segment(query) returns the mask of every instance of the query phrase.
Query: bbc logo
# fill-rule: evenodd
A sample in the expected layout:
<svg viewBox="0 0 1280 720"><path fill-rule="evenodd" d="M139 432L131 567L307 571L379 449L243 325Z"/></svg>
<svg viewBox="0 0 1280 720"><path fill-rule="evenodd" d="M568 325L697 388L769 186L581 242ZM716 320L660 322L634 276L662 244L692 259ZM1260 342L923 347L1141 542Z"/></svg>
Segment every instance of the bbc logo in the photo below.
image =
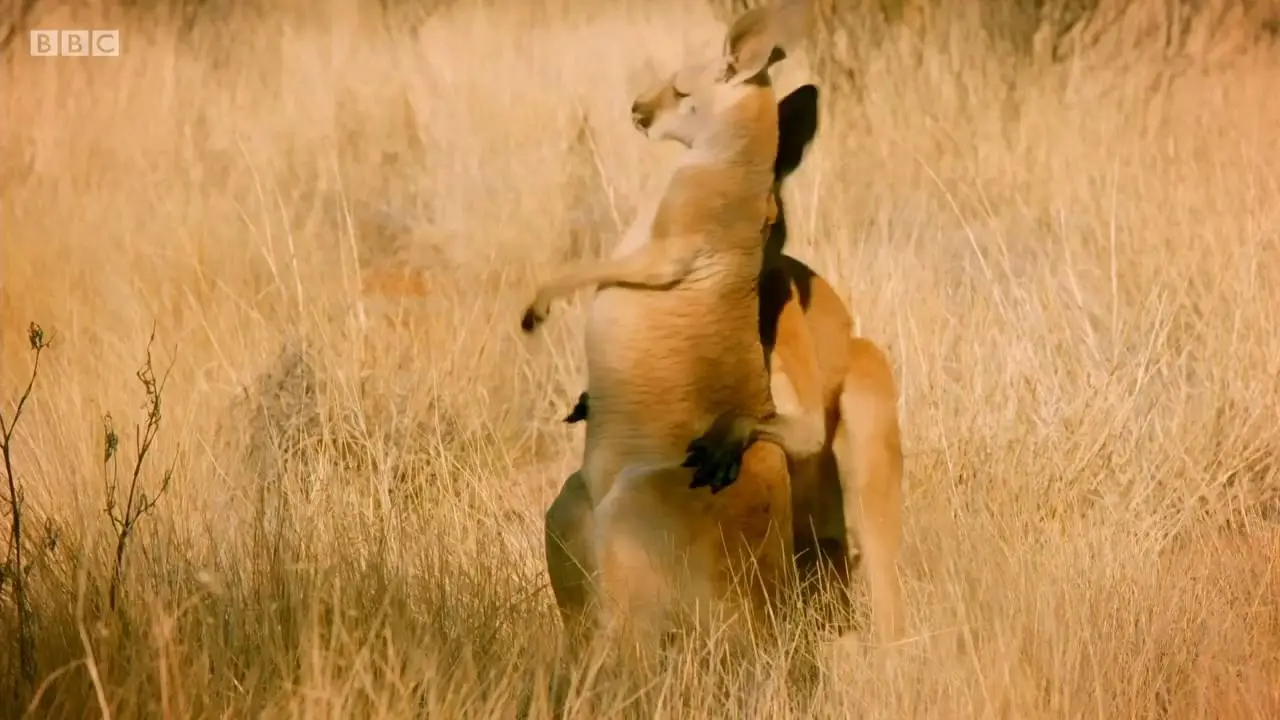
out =
<svg viewBox="0 0 1280 720"><path fill-rule="evenodd" d="M70 56L68 57L115 57L120 55L119 30L31 30L30 35L30 55L37 57Z"/></svg>

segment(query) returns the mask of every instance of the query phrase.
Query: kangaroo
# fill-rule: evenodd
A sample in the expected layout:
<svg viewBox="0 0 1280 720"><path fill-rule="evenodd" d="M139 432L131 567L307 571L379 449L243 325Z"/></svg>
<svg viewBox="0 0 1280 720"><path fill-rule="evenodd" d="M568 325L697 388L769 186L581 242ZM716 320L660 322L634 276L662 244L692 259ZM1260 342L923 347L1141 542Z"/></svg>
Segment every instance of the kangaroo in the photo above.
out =
<svg viewBox="0 0 1280 720"><path fill-rule="evenodd" d="M692 443L721 416L774 417L765 355L758 331L758 279L764 256L760 234L767 221L778 140L778 108L767 70L785 56L784 44L807 24L808 0L782 0L773 7L747 10L730 25L719 61L683 68L672 80L675 111L635 122L651 139L675 138L687 147L661 197L642 213L610 258L573 266L541 286L522 317L522 328L530 333L547 317L553 300L588 285L597 285L585 334L591 408L582 467L577 474L589 503L580 543L598 577L582 589L602 597L593 616L586 611L565 624L593 635L623 627L651 648L682 611L692 609L699 626L713 611L742 605L748 618L759 619L792 577L790 493L787 455L776 442L759 442L744 448L733 486L724 490L686 468ZM745 570L756 576L742 594L734 581ZM706 483L713 492L690 493Z"/></svg>
<svg viewBox="0 0 1280 720"><path fill-rule="evenodd" d="M804 84L779 102L779 143L771 195L776 216L764 236L765 256L760 279L759 334L770 359L771 391L779 416L793 415L793 426L816 426L824 441L817 456L784 444L789 459L794 521L792 543L800 576L809 580L823 572L834 572L837 584L850 590L855 551L866 565L877 635L887 643L900 639L902 628L901 592L896 570L901 535L902 461L896 387L890 361L872 341L852 336L853 320L831 285L801 262L781 253L788 236L780 185L798 167L817 130L818 88ZM566 625L581 614L587 571L581 531L590 520L590 499L577 473L568 478L546 515L545 550L553 588ZM744 449L760 436L749 416L725 416L691 446L690 464L697 464L716 487L732 484ZM639 126L675 109L678 93L670 81L638 98L631 108ZM565 421L571 424L589 419L589 393L583 392Z"/></svg>

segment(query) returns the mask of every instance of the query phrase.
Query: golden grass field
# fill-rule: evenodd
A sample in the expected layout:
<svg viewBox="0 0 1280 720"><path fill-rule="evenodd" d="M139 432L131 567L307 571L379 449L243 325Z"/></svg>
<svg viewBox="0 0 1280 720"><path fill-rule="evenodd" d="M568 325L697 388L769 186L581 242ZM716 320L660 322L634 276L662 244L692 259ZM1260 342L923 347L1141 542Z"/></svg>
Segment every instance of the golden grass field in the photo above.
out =
<svg viewBox="0 0 1280 720"><path fill-rule="evenodd" d="M1219 3L1180 18L1187 31L1167 45L1155 2L1103 24L1063 63L989 39L990 15L919 12L891 25L858 10L815 40L809 64L823 93L820 135L787 191L792 254L810 263L850 301L863 332L890 350L901 386L908 487L903 560L910 639L886 654L869 651L862 633L837 641L791 617L791 643L717 670L696 658L675 664L641 688L559 664L559 622L542 564L542 513L581 452L581 429L559 423L583 387L582 295L530 339L516 325L536 280L567 259L607 249L676 150L645 141L627 121L635 68L716 50L726 17L697 2L563 2L540 5L461 3L387 17L376 3L281 3L275 10L206 12L182 34L177 18L48 9L33 27L121 27L120 58L31 58L21 37L5 58L0 145L4 243L0 279L0 408L7 423L30 374L29 321L53 338L12 441L12 468L24 494L23 572L37 672L22 682L11 542L0 592L0 715L46 717L496 717L1223 718L1280 717L1280 48L1256 16ZM156 444L142 464L138 488L157 504L133 526L116 611L107 601L117 537L108 516L102 415L112 413L125 489L146 394L137 373L154 325L154 371L170 366ZM423 297L371 292L391 281L392 268L426 288Z"/></svg>

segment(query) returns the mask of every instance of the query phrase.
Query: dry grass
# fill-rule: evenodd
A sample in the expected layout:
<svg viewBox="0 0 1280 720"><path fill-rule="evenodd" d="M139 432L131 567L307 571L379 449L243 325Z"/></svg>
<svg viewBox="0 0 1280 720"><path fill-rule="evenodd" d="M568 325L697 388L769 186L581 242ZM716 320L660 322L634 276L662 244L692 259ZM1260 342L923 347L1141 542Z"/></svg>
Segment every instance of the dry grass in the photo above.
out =
<svg viewBox="0 0 1280 720"><path fill-rule="evenodd" d="M819 63L824 116L817 143L789 190L792 246L852 301L864 333L891 347L902 384L909 484L904 572L913 638L883 663L853 640L762 651L727 674L679 663L637 695L606 679L554 688L558 623L541 565L541 514L579 453L580 431L557 424L583 385L578 304L531 341L516 330L520 302L552 263L606 246L672 151L647 144L627 124L628 74L647 56L668 64L718 38L711 10L675 1L628 6L568 2L498 10L463 3L416 23L383 23L374 4L320 3L200 22L181 38L170 21L51 12L38 26L123 26L123 55L115 60L8 57L0 168L5 232L0 281L0 391L14 400L30 367L24 328L34 319L55 337L16 437L15 467L26 489L41 717L115 716L490 717L573 715L788 717L1274 717L1280 714L1280 329L1280 95L1280 56L1240 13L1186 18L1189 41L1171 54L1136 14L1105 27L1068 63L1012 55L977 29L991 17L934 14L888 29L860 16L829 38L841 63ZM118 613L105 609L114 539L105 507L100 416L110 411L121 429L142 420L143 388L133 379L154 322L158 365L174 362L157 446L142 475L149 489L172 461L174 485L136 532ZM366 291L385 268L409 267L429 290L425 299L389 300ZM14 637L11 588L0 588L0 636ZM16 652L0 651L0 681L17 681ZM856 92L839 67L860 72Z"/></svg>

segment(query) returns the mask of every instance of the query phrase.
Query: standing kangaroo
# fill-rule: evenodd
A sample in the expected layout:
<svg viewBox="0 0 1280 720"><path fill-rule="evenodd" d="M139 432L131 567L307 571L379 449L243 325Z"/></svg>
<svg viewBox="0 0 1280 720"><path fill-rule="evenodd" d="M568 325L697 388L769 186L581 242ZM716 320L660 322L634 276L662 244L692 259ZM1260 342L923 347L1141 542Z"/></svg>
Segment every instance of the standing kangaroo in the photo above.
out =
<svg viewBox="0 0 1280 720"><path fill-rule="evenodd" d="M629 631L650 648L684 610L705 621L714 610L744 607L757 620L793 575L791 497L786 452L775 442L757 442L744 449L732 487L722 488L682 467L695 441L720 417L773 418L770 382L758 328L758 284L764 249L759 237L768 220L778 142L778 110L768 71L808 23L808 0L782 0L773 7L748 10L731 24L720 61L683 69L672 79L676 110L636 124L653 139L674 138L687 147L661 197L641 214L610 258L572 267L542 285L522 318L522 328L531 332L546 318L553 300L583 287L597 285L585 333L591 413L580 476L591 505L580 539L596 578L582 587L588 595L600 594L593 616L587 601L567 624L576 632ZM748 573L756 578L743 589L735 580ZM689 491L708 483L713 492Z"/></svg>
<svg viewBox="0 0 1280 720"><path fill-rule="evenodd" d="M822 438L820 452L782 442L789 459L794 521L792 541L800 576L810 580L823 571L833 572L839 585L851 590L854 555L859 554L869 580L876 631L882 641L899 640L902 630L901 592L896 570L901 535L902 463L896 387L890 361L872 341L852 336L853 320L831 285L801 262L782 253L788 234L780 189L783 181L798 167L817 130L818 88L804 84L779 102L779 149L775 160L773 193L776 218L762 238L765 250L760 282L759 333L770 360L771 392L779 417L792 417L791 427L815 427ZM583 545L583 529L590 521L591 501L579 474L570 475L546 514L545 548L552 587L566 625L579 616L586 597L589 555ZM745 447L756 439L755 418L723 416L713 429L694 442L691 460L715 487L732 484ZM631 108L639 126L677 109L679 94L670 80L638 97ZM591 414L589 394L584 392L565 422L583 422Z"/></svg>

